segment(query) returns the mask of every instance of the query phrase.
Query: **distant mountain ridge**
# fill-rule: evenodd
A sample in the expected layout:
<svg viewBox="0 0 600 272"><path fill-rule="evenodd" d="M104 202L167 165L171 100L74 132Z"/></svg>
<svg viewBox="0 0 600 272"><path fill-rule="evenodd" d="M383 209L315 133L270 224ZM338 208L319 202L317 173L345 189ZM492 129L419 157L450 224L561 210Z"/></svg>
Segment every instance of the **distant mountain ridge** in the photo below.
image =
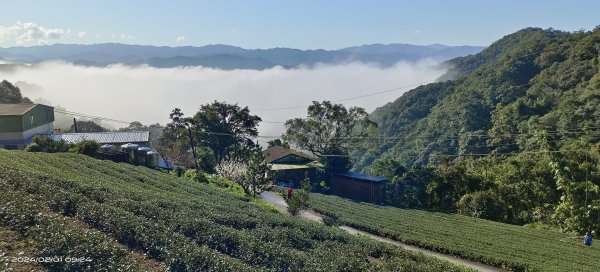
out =
<svg viewBox="0 0 600 272"><path fill-rule="evenodd" d="M70 62L77 64L91 66L104 66L112 64L139 65L147 65L155 67L200 66L229 70L234 69L253 69L260 70L280 66L289 68L320 63L329 64L335 64L353 62L373 63L384 67L388 67L400 61L417 61L421 59L431 58L439 61L443 61L459 57L478 53L486 47L479 46L450 46L438 44L429 45L391 44L375 44L349 47L337 50L304 50L288 48L254 49L249 49L228 45L208 45L199 47L189 46L175 47L161 46L131 45L115 43L104 43L88 45L66 44L59 44L40 46L0 48L0 58L8 62L21 63L35 63L54 60Z"/></svg>

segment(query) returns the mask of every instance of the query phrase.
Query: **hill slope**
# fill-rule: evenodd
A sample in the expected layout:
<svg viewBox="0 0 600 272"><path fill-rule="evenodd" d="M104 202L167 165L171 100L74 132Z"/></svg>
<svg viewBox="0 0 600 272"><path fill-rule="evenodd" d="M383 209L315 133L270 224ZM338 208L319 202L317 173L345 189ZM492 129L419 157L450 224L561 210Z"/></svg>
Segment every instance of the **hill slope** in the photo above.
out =
<svg viewBox="0 0 600 272"><path fill-rule="evenodd" d="M0 84L0 104L10 104L29 103L33 103L27 98L22 96L20 89L16 86L9 82L5 80L3 80Z"/></svg>
<svg viewBox="0 0 600 272"><path fill-rule="evenodd" d="M465 269L434 259L362 238L354 237L336 229L286 216L252 203L248 199L206 185L180 180L173 176L142 167L97 160L82 155L34 153L0 150L0 212L1 224L15 230L32 242L37 251L36 257L58 256L85 257L81 262L56 262L42 263L49 269L55 271L148 270L148 263L157 263L173 271L255 271L259 270L282 271L317 270L326 271L461 271ZM150 260L137 260L134 253L140 251L149 256Z"/></svg>
<svg viewBox="0 0 600 272"><path fill-rule="evenodd" d="M600 247L585 247L577 236L562 233L506 224L459 215L398 208L356 202L338 197L312 194L310 206L320 212L337 218L338 222L372 233L444 253L460 256L499 267L503 267L516 271L596 271L600 264Z"/></svg>
<svg viewBox="0 0 600 272"><path fill-rule="evenodd" d="M446 155L505 153L540 149L540 145L514 135L519 134L527 136L542 131L555 131L563 133L557 140L571 140L586 137L585 141L596 144L600 138L583 134L563 134L575 130L590 130L600 127L600 80L599 65L600 43L600 27L591 32L568 33L559 31L528 28L504 37L476 55L454 59L448 62L453 68L437 83L425 85L410 91L395 101L377 109L372 114L372 119L379 124L381 141L366 154L357 154L356 159L358 169L372 164L374 160L389 158L397 159L408 165L438 161ZM568 143L560 142L556 148Z"/></svg>

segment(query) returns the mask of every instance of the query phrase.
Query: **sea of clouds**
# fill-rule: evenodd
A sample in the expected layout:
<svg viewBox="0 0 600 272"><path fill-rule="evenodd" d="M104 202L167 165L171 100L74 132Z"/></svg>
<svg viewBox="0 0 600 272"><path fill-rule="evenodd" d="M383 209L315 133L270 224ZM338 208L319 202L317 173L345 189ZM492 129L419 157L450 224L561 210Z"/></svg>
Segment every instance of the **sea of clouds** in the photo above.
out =
<svg viewBox="0 0 600 272"><path fill-rule="evenodd" d="M329 100L334 101L408 86L412 86L381 94L341 102L347 106L359 106L371 111L398 98L417 84L432 82L446 71L434 60L424 60L416 63L401 62L391 67L385 68L363 63L355 63L335 65L319 65L289 69L278 67L265 70L223 70L199 67L158 68L145 66L131 67L118 64L105 67L91 67L62 62L46 62L34 65L20 65L4 71L4 78L14 83L18 81L24 94L32 99L61 106L70 111L125 121L140 121L145 124L158 123L165 124L172 109L178 107L189 116L196 112L200 105L217 100L249 107L252 113L260 116L266 122L260 124L260 134L265 135L280 135L283 128L282 122L292 118L306 116L306 109L298 106L308 105L313 101ZM121 127L125 124L107 124L113 127ZM275 109L293 107L292 109Z"/></svg>

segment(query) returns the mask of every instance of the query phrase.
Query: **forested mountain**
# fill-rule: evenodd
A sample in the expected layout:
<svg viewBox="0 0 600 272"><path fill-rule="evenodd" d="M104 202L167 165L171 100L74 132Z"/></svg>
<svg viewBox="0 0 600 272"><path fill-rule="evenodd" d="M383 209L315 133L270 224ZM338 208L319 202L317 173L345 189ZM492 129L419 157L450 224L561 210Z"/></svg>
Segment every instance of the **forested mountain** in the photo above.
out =
<svg viewBox="0 0 600 272"><path fill-rule="evenodd" d="M364 143L371 149L354 155L355 168L388 178L388 201L393 205L449 211L515 224L540 223L579 233L600 228L600 27L592 31L570 33L548 29L528 28L502 38L477 55L454 59L448 62L454 67L437 82L411 90L395 101L375 110L370 118L378 124L379 136Z"/></svg>
<svg viewBox="0 0 600 272"><path fill-rule="evenodd" d="M29 103L33 103L27 97L23 97L19 88L8 81L4 80L0 83L0 104L8 104Z"/></svg>
<svg viewBox="0 0 600 272"><path fill-rule="evenodd" d="M43 46L0 48L0 59L16 63L34 63L51 60L57 60L92 66L103 66L119 63L129 65L147 65L155 67L200 66L224 69L267 69L278 65L286 68L304 65L313 65L317 63L336 64L356 61L368 63L374 63L385 67L393 65L399 61L416 61L421 59L430 58L441 61L477 53L485 47L477 46L450 46L437 44L425 46L402 44L392 44L386 45L380 44L351 47L335 50L302 50L289 48L249 49L226 45L210 45L198 47L190 46L177 47L132 45L108 43L106 44L78 45L72 44L58 44Z"/></svg>
<svg viewBox="0 0 600 272"><path fill-rule="evenodd" d="M407 164L423 164L440 159L440 154L458 155L480 153L502 153L541 149L541 144L529 136L545 132L561 132L559 147L569 140L583 139L594 144L600 139L587 133L564 134L570 131L592 130L600 126L600 77L598 59L600 48L600 29L590 32L569 33L548 29L528 28L502 38L478 54L447 61L454 67L436 83L425 85L410 91L395 101L377 109L372 114L372 120L378 123L382 140L367 155L360 158L359 167L369 165L377 158L395 158Z"/></svg>

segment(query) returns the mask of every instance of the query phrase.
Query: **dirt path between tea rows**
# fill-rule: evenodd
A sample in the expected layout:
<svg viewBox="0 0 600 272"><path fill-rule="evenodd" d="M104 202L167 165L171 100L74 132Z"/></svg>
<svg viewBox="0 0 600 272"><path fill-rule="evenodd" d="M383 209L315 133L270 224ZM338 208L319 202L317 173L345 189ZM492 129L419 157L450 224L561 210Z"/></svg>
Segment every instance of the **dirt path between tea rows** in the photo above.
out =
<svg viewBox="0 0 600 272"><path fill-rule="evenodd" d="M450 255L440 253L407 244L394 240L369 233L347 226L339 226L339 228L346 231L351 234L362 235L369 237L373 239L398 246L404 249L421 253L448 261L456 264L463 265L482 272L492 272L505 271L499 268L460 258ZM287 212L287 204L281 196L275 193L267 191L261 194L261 198L274 206L278 209ZM299 217L314 221L321 222L322 224L322 215L310 210L300 212Z"/></svg>

